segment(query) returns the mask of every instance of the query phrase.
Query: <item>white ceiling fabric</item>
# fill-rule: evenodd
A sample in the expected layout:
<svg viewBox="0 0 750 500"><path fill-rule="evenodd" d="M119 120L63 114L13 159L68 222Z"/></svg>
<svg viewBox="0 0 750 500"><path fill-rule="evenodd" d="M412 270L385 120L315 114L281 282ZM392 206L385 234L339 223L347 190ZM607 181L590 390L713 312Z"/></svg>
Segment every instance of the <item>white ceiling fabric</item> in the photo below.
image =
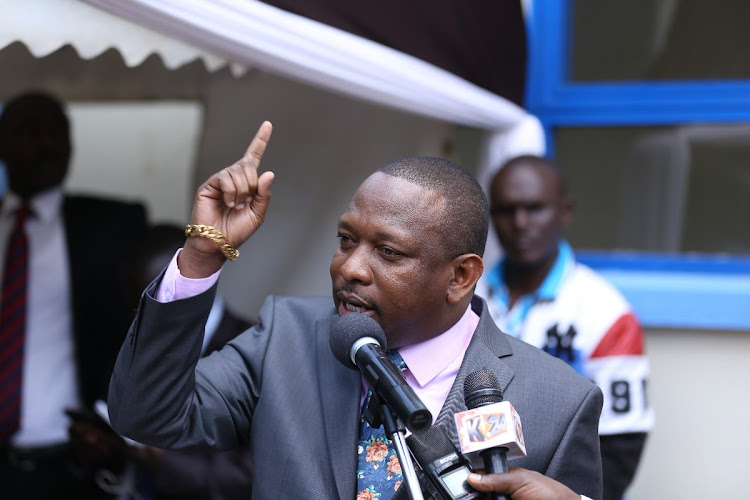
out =
<svg viewBox="0 0 750 500"><path fill-rule="evenodd" d="M153 53L159 54L167 68L174 69L200 57L212 72L230 63L235 75L252 66L356 98L441 120L504 134L489 141L482 157L495 164L509 147L534 152L543 147L541 128L535 118L513 103L429 63L366 39L255 0L25 0L14 2L3 2L0 11L4 26L0 33L0 49L15 41L22 41L36 57L42 57L70 43L83 59L93 58L110 48L117 48L128 66L136 66Z"/></svg>
<svg viewBox="0 0 750 500"><path fill-rule="evenodd" d="M13 42L21 41L35 57L44 57L66 45L71 45L82 59L91 59L112 48L119 51L128 67L138 66L151 54L159 54L166 68L175 69L197 59L202 59L207 69L212 72L228 65L228 60L203 49L120 17L77 0L24 0L20 1L5 1L0 3L0 17L2 24L0 31L0 50ZM239 65L231 69L236 75L247 69Z"/></svg>
<svg viewBox="0 0 750 500"><path fill-rule="evenodd" d="M354 97L447 121L488 129L499 129L514 125L525 116L526 112L513 103L433 65L411 56L363 38L255 0L84 0L142 25L150 27L221 55L235 62L253 66Z"/></svg>

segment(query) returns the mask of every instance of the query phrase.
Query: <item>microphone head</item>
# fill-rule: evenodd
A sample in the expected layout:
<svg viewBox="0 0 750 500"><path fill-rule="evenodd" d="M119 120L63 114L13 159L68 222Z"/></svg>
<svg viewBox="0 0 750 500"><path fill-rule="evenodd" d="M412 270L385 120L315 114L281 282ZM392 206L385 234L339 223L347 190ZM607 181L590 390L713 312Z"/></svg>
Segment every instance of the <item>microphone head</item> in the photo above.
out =
<svg viewBox="0 0 750 500"><path fill-rule="evenodd" d="M471 373L464 379L464 397L467 408L471 409L503 401L503 393L499 386L499 383L495 375L489 370L485 368Z"/></svg>
<svg viewBox="0 0 750 500"><path fill-rule="evenodd" d="M351 353L352 348L357 341L365 337L373 338L380 345L384 352L386 351L386 339L384 331L374 319L361 313L351 312L336 319L331 328L329 341L332 352L336 358L343 364L351 368L356 370L357 366L353 363Z"/></svg>

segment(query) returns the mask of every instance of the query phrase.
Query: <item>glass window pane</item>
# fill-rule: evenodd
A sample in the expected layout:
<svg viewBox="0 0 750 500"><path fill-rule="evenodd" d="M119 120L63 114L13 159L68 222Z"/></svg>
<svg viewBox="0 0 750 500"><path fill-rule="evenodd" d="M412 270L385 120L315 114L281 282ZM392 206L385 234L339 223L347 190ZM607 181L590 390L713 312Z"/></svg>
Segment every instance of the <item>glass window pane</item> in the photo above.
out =
<svg viewBox="0 0 750 500"><path fill-rule="evenodd" d="M747 55L750 50L750 2L746 0L724 0L717 2L702 0L631 0L625 1L571 0L571 49L570 78L574 81L723 79L750 79L750 59Z"/></svg>
<svg viewBox="0 0 750 500"><path fill-rule="evenodd" d="M556 130L557 160L566 176L570 193L576 202L575 217L567 233L575 247L594 249L628 249L648 251L750 254L750 124L731 125L691 125L660 127L563 128Z"/></svg>

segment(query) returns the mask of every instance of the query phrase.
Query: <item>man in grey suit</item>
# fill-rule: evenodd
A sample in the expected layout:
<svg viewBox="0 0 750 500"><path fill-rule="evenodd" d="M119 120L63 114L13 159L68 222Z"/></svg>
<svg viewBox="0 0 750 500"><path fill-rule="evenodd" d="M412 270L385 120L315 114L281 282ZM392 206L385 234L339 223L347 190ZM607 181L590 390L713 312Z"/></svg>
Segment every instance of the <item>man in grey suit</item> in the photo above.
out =
<svg viewBox="0 0 750 500"><path fill-rule="evenodd" d="M398 350L406 363L406 380L433 413L434 421L458 445L453 413L465 410L463 388L465 376L484 367L494 372L507 400L513 403L523 423L528 456L510 463L547 475L580 494L596 499L601 498L601 467L597 429L602 400L601 391L562 362L499 331L486 312L486 303L472 292L483 270L482 255L488 227L487 200L473 177L452 162L436 158L405 158L389 163L367 178L355 193L338 226L339 245L330 264L334 298L268 297L259 315L260 322L218 352L199 360L202 330L215 293L219 271L227 258L262 225L270 200L273 172L258 173L258 166L271 134L271 124L264 122L241 160L214 175L197 190L190 228L191 236L161 277L146 289L130 332L118 358L109 391L110 416L115 429L138 441L161 447L212 447L226 449L250 442L254 456L253 498L390 498L398 483L389 491L363 487L358 460L359 420L366 392L360 375L337 361L329 347L330 327L338 316L354 311L371 316L384 329L389 349Z"/></svg>

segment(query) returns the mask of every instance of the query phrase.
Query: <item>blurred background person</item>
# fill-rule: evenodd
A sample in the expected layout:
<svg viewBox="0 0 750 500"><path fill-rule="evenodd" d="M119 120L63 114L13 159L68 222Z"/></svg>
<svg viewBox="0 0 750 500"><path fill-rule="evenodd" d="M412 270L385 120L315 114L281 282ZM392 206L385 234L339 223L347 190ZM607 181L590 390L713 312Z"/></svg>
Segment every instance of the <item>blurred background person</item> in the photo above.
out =
<svg viewBox="0 0 750 500"><path fill-rule="evenodd" d="M205 500L216 499L245 499L251 496L252 474L252 458L250 445L227 451L196 451L166 450L127 442L103 421L98 422L84 415L73 414L71 434L75 450L85 463L104 472L99 475L101 488L126 498L181 499ZM163 224L148 227L138 237L127 260L127 279L128 303L133 311L137 308L141 293L167 266L177 250L184 245L185 238L184 230L176 226ZM250 327L254 322L236 316L227 308L223 299L217 294L205 327L202 356L207 356Z"/></svg>
<svg viewBox="0 0 750 500"><path fill-rule="evenodd" d="M95 498L100 492L94 487L90 471L74 461L68 445L68 421L63 410L70 407L87 408L106 395L111 368L133 313L125 300L123 266L129 244L145 225L146 211L142 205L97 198L68 195L62 190L71 155L70 125L61 101L43 92L29 92L8 100L0 116L0 159L6 166L8 188L0 208L0 247L2 251L2 296L0 300L0 473L3 498ZM109 271L106 276L96 268L99 264Z"/></svg>
<svg viewBox="0 0 750 500"><path fill-rule="evenodd" d="M504 253L500 261L489 267L477 287L477 293L487 299L489 311L501 330L540 348L566 362L579 372L599 385L605 397L599 426L604 480L604 499L610 500L620 499L633 478L649 431L653 424L653 411L648 407L645 390L650 368L644 350L644 337L640 324L622 295L591 269L577 262L570 246L563 238L563 231L572 218L573 202L569 199L562 174L552 162L536 156L521 156L508 161L493 177L489 190L492 221Z"/></svg>

